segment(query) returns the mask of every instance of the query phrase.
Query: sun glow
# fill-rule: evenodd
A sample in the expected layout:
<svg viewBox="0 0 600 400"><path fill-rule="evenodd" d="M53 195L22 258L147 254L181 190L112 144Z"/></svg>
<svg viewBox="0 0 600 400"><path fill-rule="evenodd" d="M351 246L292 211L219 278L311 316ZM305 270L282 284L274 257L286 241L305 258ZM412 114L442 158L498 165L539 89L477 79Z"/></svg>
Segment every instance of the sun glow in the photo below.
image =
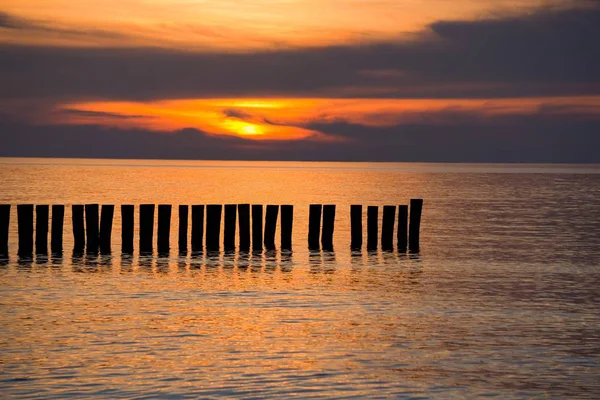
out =
<svg viewBox="0 0 600 400"><path fill-rule="evenodd" d="M584 97L477 99L300 99L189 99L140 102L92 102L70 103L58 106L47 122L65 124L89 124L111 126L128 129L144 129L170 132L191 127L210 135L229 135L254 140L299 140L309 138L321 140L341 140L322 134L310 125L343 123L381 127L415 123L452 123L447 120L449 114L468 113L484 118L507 114L524 115L538 112L544 109L553 108L555 113L584 109L588 112L593 109L600 111L600 97Z"/></svg>

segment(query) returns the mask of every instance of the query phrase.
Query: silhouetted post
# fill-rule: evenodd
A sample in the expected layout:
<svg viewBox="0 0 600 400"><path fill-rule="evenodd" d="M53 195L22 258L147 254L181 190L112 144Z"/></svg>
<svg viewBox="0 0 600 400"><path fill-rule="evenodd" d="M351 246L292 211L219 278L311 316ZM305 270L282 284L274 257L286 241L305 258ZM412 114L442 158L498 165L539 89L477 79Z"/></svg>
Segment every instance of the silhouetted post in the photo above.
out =
<svg viewBox="0 0 600 400"><path fill-rule="evenodd" d="M153 240L154 220L155 204L141 204L139 208L139 213L140 217L139 224L140 229L139 232L139 253L152 253L153 249Z"/></svg>
<svg viewBox="0 0 600 400"><path fill-rule="evenodd" d="M250 204L240 204L237 206L239 217L239 247L240 251L245 251L245 252L250 250Z"/></svg>
<svg viewBox="0 0 600 400"><path fill-rule="evenodd" d="M62 253L63 249L63 238L64 216L65 209L64 205L52 205L51 220L51 249L52 253L57 254Z"/></svg>
<svg viewBox="0 0 600 400"><path fill-rule="evenodd" d="M310 250L318 250L320 247L319 238L320 240L321 217L322 209L322 204L311 204L309 208L309 222L308 241L308 245Z"/></svg>
<svg viewBox="0 0 600 400"><path fill-rule="evenodd" d="M159 253L168 253L170 248L170 223L171 221L172 205L160 204L158 207L158 217L157 240L157 248Z"/></svg>
<svg viewBox="0 0 600 400"><path fill-rule="evenodd" d="M263 242L262 238L263 233L262 229L263 225L263 205L252 205L252 246L253 250L258 250L262 251L263 247Z"/></svg>
<svg viewBox="0 0 600 400"><path fill-rule="evenodd" d="M323 205L323 221L321 242L323 250L329 251L333 251L333 238L335 218L336 205Z"/></svg>
<svg viewBox="0 0 600 400"><path fill-rule="evenodd" d="M419 252L420 244L420 223L423 203L423 199L410 199L410 212L409 235L409 251L414 253Z"/></svg>
<svg viewBox="0 0 600 400"><path fill-rule="evenodd" d="M101 253L105 254L109 254L111 250L112 229L114 213L114 205L102 205L101 209L100 224L100 249Z"/></svg>
<svg viewBox="0 0 600 400"><path fill-rule="evenodd" d="M382 250L387 251L393 250L393 235L395 219L396 206L383 206L382 228L381 243Z"/></svg>
<svg viewBox="0 0 600 400"><path fill-rule="evenodd" d="M206 233L206 247L207 251L218 251L220 246L220 228L222 209L222 205L207 205L206 210L207 210Z"/></svg>
<svg viewBox="0 0 600 400"><path fill-rule="evenodd" d="M276 228L277 224L277 220L279 209L279 205L267 205L266 212L265 220L264 241L265 248L268 250L273 250L276 248L275 243Z"/></svg>
<svg viewBox="0 0 600 400"><path fill-rule="evenodd" d="M186 252L188 248L188 221L189 209L188 205L179 205L179 228L178 243L178 247L180 252Z"/></svg>
<svg viewBox="0 0 600 400"><path fill-rule="evenodd" d="M85 207L86 236L86 251L90 253L94 253L98 251L99 245L99 204L86 204Z"/></svg>
<svg viewBox="0 0 600 400"><path fill-rule="evenodd" d="M122 205L121 208L122 226L121 230L122 242L122 253L133 253L134 247L134 205Z"/></svg>
<svg viewBox="0 0 600 400"><path fill-rule="evenodd" d="M237 212L237 205L233 204L228 204L224 206L224 248L227 251L235 250L235 236L236 232Z"/></svg>
<svg viewBox="0 0 600 400"><path fill-rule="evenodd" d="M407 248L408 230L408 205L398 205L398 220L397 243L397 250L402 252L406 252Z"/></svg>
<svg viewBox="0 0 600 400"><path fill-rule="evenodd" d="M351 205L350 209L351 225L351 250L358 250L362 249L363 240L362 227L362 215L363 209L362 205Z"/></svg>
<svg viewBox="0 0 600 400"><path fill-rule="evenodd" d="M192 205L192 222L191 243L192 251L196 252L198 251L202 251L203 247L204 225L204 217L205 205Z"/></svg>
<svg viewBox="0 0 600 400"><path fill-rule="evenodd" d="M0 207L0 257L8 257L8 244L9 230L11 204L1 204Z"/></svg>
<svg viewBox="0 0 600 400"><path fill-rule="evenodd" d="M31 256L33 252L33 232L34 228L33 223L33 218L34 206L30 204L17 205L18 229L19 246L18 251L19 256Z"/></svg>
<svg viewBox="0 0 600 400"><path fill-rule="evenodd" d="M35 210L36 215L35 234L35 248L36 254L48 254L48 238L49 216L49 205L36 205Z"/></svg>
<svg viewBox="0 0 600 400"><path fill-rule="evenodd" d="M74 243L73 253L80 253L84 251L85 245L85 238L84 215L84 205L72 205L72 222Z"/></svg>
<svg viewBox="0 0 600 400"><path fill-rule="evenodd" d="M281 246L282 250L292 250L292 240L293 218L293 205L281 205Z"/></svg>
<svg viewBox="0 0 600 400"><path fill-rule="evenodd" d="M378 246L377 247L378 237L378 206L368 206L367 211L367 250L376 250Z"/></svg>

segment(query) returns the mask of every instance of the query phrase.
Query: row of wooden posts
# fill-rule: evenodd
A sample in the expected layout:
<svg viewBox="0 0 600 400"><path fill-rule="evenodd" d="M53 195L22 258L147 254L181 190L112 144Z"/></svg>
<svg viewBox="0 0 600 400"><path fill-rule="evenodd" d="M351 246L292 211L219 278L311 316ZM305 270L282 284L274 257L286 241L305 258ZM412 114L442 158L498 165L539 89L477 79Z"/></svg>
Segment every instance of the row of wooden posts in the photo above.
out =
<svg viewBox="0 0 600 400"><path fill-rule="evenodd" d="M279 212L281 208L281 250L291 250L294 206L290 205L267 205L263 223L263 205L237 204L224 205L191 205L191 251L219 251L222 213L224 208L223 248L227 251L235 250L236 226L239 226L239 251L275 250L276 227ZM72 205L72 215L74 252L110 252L113 220L115 205L88 204L84 205ZM394 227L398 210L397 251L418 252L421 214L423 199L411 199L410 204L410 221L407 205L383 207L381 238L381 248L390 252L394 247ZM33 254L35 245L35 253L43 254L48 252L49 205L17 204L18 234L18 253L22 256ZM308 246L310 250L333 250L333 240L336 205L311 204L309 210ZM141 204L139 208L139 253L153 253L155 204ZM160 204L158 208L157 249L160 254L170 250L171 213L173 206ZM121 205L122 230L122 252L134 253L134 205ZM52 205L51 236L50 244L52 253L62 252L65 205ZM358 251L363 245L363 205L350 205L351 229L351 248ZM379 206L367 206L367 250L378 249L378 232ZM8 237L11 205L0 205L0 256L8 256ZM178 242L180 251L188 251L188 233L189 205L179 205L179 232ZM35 211L35 243L34 238L34 207Z"/></svg>

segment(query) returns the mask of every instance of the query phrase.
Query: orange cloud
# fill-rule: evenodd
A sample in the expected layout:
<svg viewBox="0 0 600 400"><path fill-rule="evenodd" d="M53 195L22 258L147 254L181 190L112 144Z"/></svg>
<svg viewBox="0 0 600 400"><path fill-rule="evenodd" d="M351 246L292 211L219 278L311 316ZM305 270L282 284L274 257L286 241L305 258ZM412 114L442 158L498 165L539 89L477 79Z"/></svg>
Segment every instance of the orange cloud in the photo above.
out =
<svg viewBox="0 0 600 400"><path fill-rule="evenodd" d="M0 12L14 17L18 23L0 25L0 42L41 45L100 46L152 46L198 50L214 49L253 50L269 48L320 46L343 43L393 39L407 33L419 31L434 21L444 19L466 19L507 12L524 12L540 6L564 5L573 1L555 0L457 0L432 3L415 0L228 0L193 2L185 0L92 0L81 2L68 0L17 0L0 5Z"/></svg>

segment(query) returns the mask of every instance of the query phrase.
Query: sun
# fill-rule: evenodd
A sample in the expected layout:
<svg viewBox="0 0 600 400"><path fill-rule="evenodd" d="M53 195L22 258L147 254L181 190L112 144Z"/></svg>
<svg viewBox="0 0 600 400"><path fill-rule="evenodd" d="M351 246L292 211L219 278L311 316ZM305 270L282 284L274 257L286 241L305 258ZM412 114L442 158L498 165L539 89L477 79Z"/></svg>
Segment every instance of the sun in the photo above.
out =
<svg viewBox="0 0 600 400"><path fill-rule="evenodd" d="M255 125L246 125L241 127L242 134L249 135L255 135L260 134L260 133Z"/></svg>

